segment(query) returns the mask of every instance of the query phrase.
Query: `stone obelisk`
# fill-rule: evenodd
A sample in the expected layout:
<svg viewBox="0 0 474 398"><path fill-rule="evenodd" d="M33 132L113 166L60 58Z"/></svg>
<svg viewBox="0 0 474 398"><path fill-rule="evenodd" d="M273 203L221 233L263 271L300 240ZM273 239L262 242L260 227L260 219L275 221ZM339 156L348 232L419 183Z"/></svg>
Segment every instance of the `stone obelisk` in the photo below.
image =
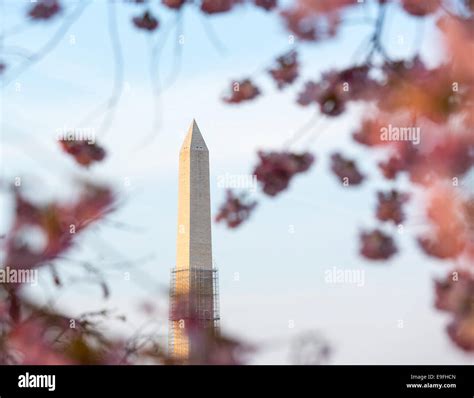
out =
<svg viewBox="0 0 474 398"><path fill-rule="evenodd" d="M200 345L192 337L197 337L202 342L203 336L217 332L219 318L218 314L217 289L217 271L213 268L212 255L210 200L209 159L209 150L194 119L181 147L179 158L178 219L176 269L172 270L170 296L170 332L169 347L170 355L176 359L186 362L197 362L201 356Z"/></svg>

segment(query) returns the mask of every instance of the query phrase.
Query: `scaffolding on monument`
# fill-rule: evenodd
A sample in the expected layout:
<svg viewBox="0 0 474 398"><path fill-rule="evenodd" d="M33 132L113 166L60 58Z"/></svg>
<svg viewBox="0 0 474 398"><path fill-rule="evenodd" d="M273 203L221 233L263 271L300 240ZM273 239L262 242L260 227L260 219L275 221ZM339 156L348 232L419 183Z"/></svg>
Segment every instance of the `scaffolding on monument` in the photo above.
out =
<svg viewBox="0 0 474 398"><path fill-rule="evenodd" d="M217 269L190 268L192 269L171 269L170 292L169 325L169 352L177 353L186 351L183 346L188 344L187 337L182 334L176 335L180 329L184 329L184 325L189 321L197 322L200 328L205 329L211 329L208 331L217 335L220 330L218 271Z"/></svg>

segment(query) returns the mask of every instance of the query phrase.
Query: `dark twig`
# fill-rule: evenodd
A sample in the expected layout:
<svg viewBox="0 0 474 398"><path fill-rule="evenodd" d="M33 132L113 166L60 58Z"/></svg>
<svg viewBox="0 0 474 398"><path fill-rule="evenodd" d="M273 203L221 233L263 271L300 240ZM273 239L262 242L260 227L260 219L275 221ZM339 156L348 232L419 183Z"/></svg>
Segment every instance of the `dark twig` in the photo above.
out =
<svg viewBox="0 0 474 398"><path fill-rule="evenodd" d="M28 50L21 47L15 46L9 46L7 47L5 46L1 48L1 52L2 56L3 54L15 56L20 57L26 60L26 61L30 61L32 57L33 54Z"/></svg>
<svg viewBox="0 0 474 398"><path fill-rule="evenodd" d="M287 148L291 147L294 143L301 139L308 131L316 127L317 127L317 123L315 125L315 122L321 121L321 115L317 112L315 112L307 122L293 133L290 138L289 138L285 141L283 147Z"/></svg>
<svg viewBox="0 0 474 398"><path fill-rule="evenodd" d="M15 79L29 68L43 59L48 54L55 49L71 26L76 22L83 12L85 8L89 3L82 0L75 9L69 16L65 18L62 24L50 40L37 52L32 55L17 67L7 74L3 86L6 87Z"/></svg>
<svg viewBox="0 0 474 398"><path fill-rule="evenodd" d="M121 97L123 91L124 69L123 55L118 28L116 10L116 5L113 0L109 0L108 5L108 29L114 60L114 80L112 92L109 98L102 104L98 107L81 122L80 125L86 125L90 120L94 120L101 114L106 113L99 128L99 134L105 134L110 128L117 105Z"/></svg>
<svg viewBox="0 0 474 398"><path fill-rule="evenodd" d="M169 24L161 36L162 40L158 40L152 48L151 52L149 73L151 82L153 89L153 110L154 110L152 126L150 132L146 134L143 140L136 149L137 150L142 149L145 145L149 145L158 134L161 121L161 94L166 88L161 86L160 81L160 73L159 61L163 50L168 40L170 32L176 27L177 37L175 45L175 55L178 51L178 57L181 58L180 49L179 36L182 31L182 23L181 10L179 10L174 24ZM173 69L176 69L176 57Z"/></svg>
<svg viewBox="0 0 474 398"><path fill-rule="evenodd" d="M183 14L180 10L177 15L176 28L176 38L174 50L174 61L170 75L163 86L161 91L165 91L173 85L176 81L179 75L181 69L182 63L182 59L183 47L179 41L179 37L183 31Z"/></svg>
<svg viewBox="0 0 474 398"><path fill-rule="evenodd" d="M380 4L378 14L376 21L374 32L371 38L371 42L372 46L367 57L367 63L371 62L374 55L377 53L389 61L389 58L384 49L381 43L381 38L383 31L384 22L386 13L386 4Z"/></svg>
<svg viewBox="0 0 474 398"><path fill-rule="evenodd" d="M199 13L200 20L203 26L205 32L209 40L219 54L222 56L227 52L227 50L224 45L219 39L213 28L213 27L208 18L207 18L201 13Z"/></svg>

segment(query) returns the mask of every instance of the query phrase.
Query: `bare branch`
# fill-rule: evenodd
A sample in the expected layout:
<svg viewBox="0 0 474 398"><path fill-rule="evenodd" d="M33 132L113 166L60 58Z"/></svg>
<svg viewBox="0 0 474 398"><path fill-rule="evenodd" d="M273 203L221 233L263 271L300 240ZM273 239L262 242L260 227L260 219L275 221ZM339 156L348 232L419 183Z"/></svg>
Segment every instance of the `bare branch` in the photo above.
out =
<svg viewBox="0 0 474 398"><path fill-rule="evenodd" d="M7 72L4 83L4 87L8 86L9 84L28 69L43 59L47 55L56 48L72 25L79 19L89 2L85 1L81 1L79 4L71 14L65 18L62 24L50 40L37 52L33 54L16 68L12 69L11 72Z"/></svg>
<svg viewBox="0 0 474 398"><path fill-rule="evenodd" d="M116 5L113 0L109 0L107 7L108 11L108 29L114 60L114 80L112 92L108 99L104 103L100 105L78 124L85 125L90 121L95 119L100 115L106 113L98 129L99 133L100 134L104 135L110 128L117 105L121 97L123 91L124 69L123 53L118 30L116 10Z"/></svg>

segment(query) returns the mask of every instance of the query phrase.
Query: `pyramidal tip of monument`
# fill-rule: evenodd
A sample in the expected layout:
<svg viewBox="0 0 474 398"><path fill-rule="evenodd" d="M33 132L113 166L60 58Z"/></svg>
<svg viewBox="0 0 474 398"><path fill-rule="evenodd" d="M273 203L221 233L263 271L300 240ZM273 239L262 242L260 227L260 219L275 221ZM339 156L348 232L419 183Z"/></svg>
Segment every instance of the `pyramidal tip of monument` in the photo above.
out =
<svg viewBox="0 0 474 398"><path fill-rule="evenodd" d="M207 146L202 135L198 126L195 119L193 118L192 122L189 128L186 136L181 147L181 151L186 150L208 150Z"/></svg>

